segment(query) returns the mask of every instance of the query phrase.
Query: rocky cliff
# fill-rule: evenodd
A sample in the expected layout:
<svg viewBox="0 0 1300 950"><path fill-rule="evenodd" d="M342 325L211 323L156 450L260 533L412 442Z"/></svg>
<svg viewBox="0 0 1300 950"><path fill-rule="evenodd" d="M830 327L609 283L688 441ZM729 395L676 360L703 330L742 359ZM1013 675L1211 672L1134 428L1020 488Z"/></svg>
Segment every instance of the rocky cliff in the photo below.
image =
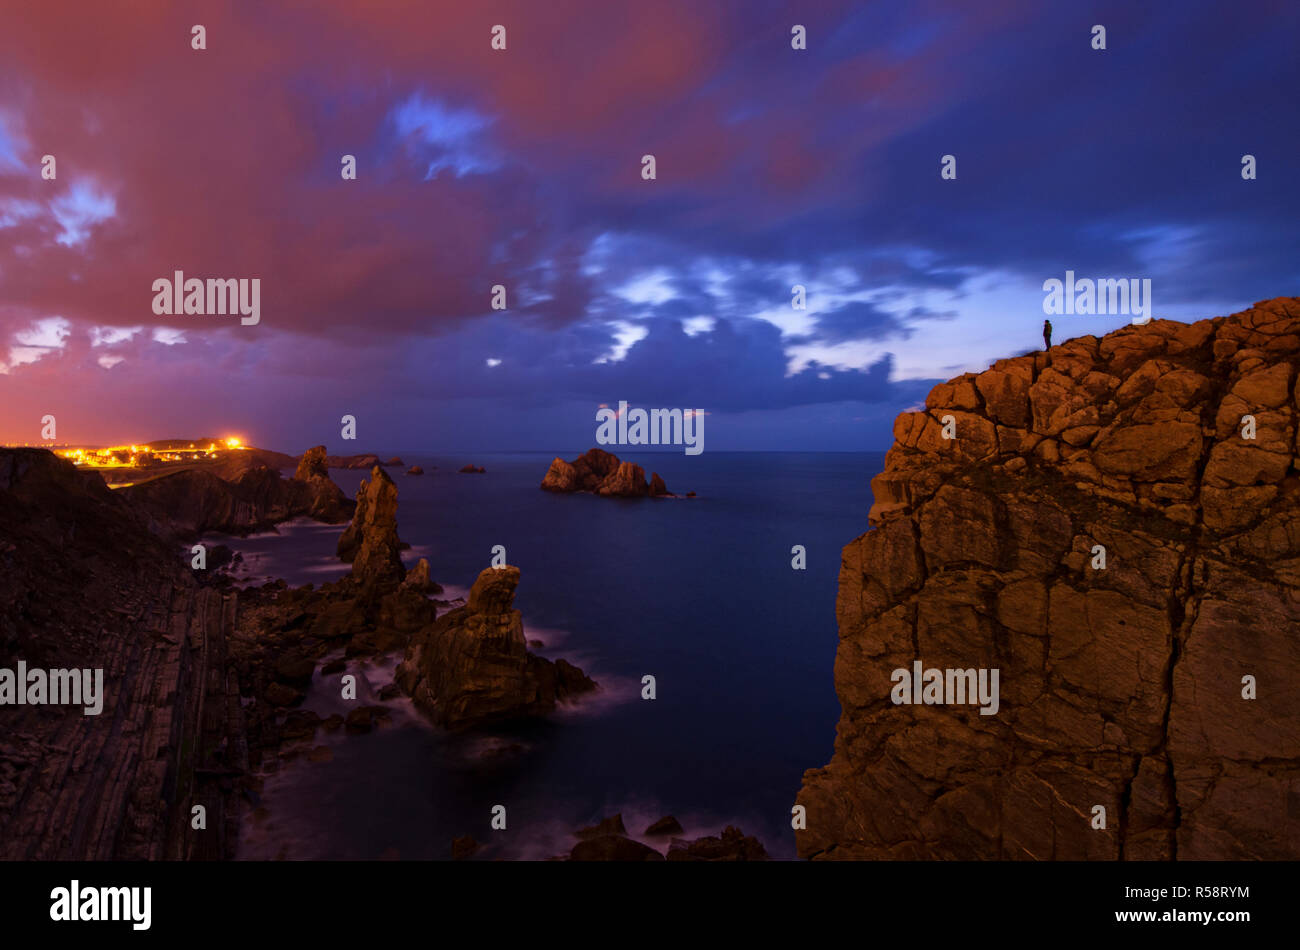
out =
<svg viewBox="0 0 1300 950"><path fill-rule="evenodd" d="M238 792L227 777L246 760L238 687L227 667L227 636L233 624L234 595L197 581L170 546L150 533L136 508L105 486L97 474L79 472L72 464L40 449L0 449L0 668L13 669L20 660L30 667L104 670L101 714L85 716L81 706L0 705L0 859L138 859L223 857L231 852L239 807ZM194 830L190 820L194 805L206 807L206 829Z"/></svg>
<svg viewBox="0 0 1300 950"><path fill-rule="evenodd" d="M1296 443L1300 393L1300 299L1264 301L1241 313L1190 324L1162 321L1068 341L1045 352L1009 359L934 387L923 410L900 415L884 472L874 479L870 530L844 547L837 608L840 637L834 675L842 713L831 763L807 773L797 801L806 807L806 830L797 831L799 854L808 858L1271 859L1300 857L1300 453ZM894 703L895 669L910 671L918 659L927 668L999 670L1000 704L992 716L969 704Z"/></svg>
<svg viewBox="0 0 1300 950"><path fill-rule="evenodd" d="M287 480L271 467L259 466L243 469L230 480L205 469L188 469L118 489L118 493L146 513L155 532L190 539L207 531L243 536L296 517L310 517L326 523L343 523L352 517L354 505L331 479L324 464L324 446L318 446L304 455L293 478Z"/></svg>

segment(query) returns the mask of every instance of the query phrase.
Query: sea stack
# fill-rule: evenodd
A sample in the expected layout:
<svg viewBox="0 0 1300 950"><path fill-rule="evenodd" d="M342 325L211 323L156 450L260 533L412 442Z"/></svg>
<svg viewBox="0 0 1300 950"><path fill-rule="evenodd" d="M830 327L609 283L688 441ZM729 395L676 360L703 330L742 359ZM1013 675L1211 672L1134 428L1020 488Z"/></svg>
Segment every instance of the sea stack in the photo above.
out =
<svg viewBox="0 0 1300 950"><path fill-rule="evenodd" d="M358 488L355 517L339 539L338 552L340 558L353 564L352 575L360 581L399 582L406 576L400 557L401 543L396 532L397 488L384 469L377 465L372 468L370 481L363 480Z"/></svg>
<svg viewBox="0 0 1300 950"><path fill-rule="evenodd" d="M396 681L435 725L454 730L472 729L492 724L548 715L559 702L595 689L597 685L574 666L561 659L553 663L527 651L520 612L512 607L520 575L519 568L507 566L483 570L475 581L465 605L448 612L412 637L403 661L397 669Z"/></svg>

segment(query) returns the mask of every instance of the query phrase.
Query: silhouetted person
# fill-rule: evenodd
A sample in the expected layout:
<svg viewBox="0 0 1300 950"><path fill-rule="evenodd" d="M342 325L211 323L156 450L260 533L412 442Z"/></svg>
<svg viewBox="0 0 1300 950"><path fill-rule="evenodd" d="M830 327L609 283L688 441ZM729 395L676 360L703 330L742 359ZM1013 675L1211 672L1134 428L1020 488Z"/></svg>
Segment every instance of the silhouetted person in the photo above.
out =
<svg viewBox="0 0 1300 950"><path fill-rule="evenodd" d="M1050 350L1051 344L1052 325L1050 320L1044 320L1043 331L1044 346L1045 350Z"/></svg>

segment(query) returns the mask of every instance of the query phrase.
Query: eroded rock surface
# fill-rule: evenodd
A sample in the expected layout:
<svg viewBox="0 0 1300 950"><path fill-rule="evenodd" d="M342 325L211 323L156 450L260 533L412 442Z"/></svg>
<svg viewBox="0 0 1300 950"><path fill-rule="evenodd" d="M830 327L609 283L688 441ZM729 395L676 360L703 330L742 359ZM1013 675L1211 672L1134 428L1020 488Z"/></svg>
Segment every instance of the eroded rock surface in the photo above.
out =
<svg viewBox="0 0 1300 950"><path fill-rule="evenodd" d="M550 714L558 702L595 689L595 684L576 667L561 659L553 663L528 652L519 611L513 608L513 597L521 575L517 567L486 568L475 581L465 605L447 612L412 637L404 659L397 670L396 681L435 724L450 729L464 729Z"/></svg>
<svg viewBox="0 0 1300 950"><path fill-rule="evenodd" d="M572 462L568 462L558 457L554 459L541 484L543 490L558 492L574 492L585 491L605 496L624 497L664 496L671 494L658 474L652 473L651 481L647 482L644 469L639 465L621 461L613 454L597 448L593 448Z"/></svg>
<svg viewBox="0 0 1300 950"><path fill-rule="evenodd" d="M807 772L798 801L807 807L807 830L797 832L799 855L814 858L1271 859L1300 857L1300 479L1296 475L1300 300L1281 297L1235 315L1189 324L1161 321L1079 339L935 386L923 411L900 415L884 472L873 480L872 529L844 547L837 607L840 637L834 675L843 712L830 765ZM988 717L971 705L894 705L891 673L917 659L927 667L1000 669L1000 709ZM1243 699L1244 676L1257 678L1258 699ZM1106 830L1090 827L1097 804L1107 809ZM944 422L955 423L956 439L943 439Z"/></svg>

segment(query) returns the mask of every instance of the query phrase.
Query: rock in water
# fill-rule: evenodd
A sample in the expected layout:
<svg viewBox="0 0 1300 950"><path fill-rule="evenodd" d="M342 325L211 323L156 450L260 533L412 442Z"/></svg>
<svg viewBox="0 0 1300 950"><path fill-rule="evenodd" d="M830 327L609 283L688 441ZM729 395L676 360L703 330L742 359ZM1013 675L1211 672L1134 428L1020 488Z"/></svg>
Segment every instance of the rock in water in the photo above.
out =
<svg viewBox="0 0 1300 950"><path fill-rule="evenodd" d="M450 611L412 637L404 659L397 669L396 681L435 724L452 730L469 729L493 723L546 715L554 710L557 702L594 689L596 684L575 667L562 660L553 663L527 652L520 613L511 606L520 575L518 567L486 568L475 581L465 606Z"/></svg>
<svg viewBox="0 0 1300 950"><path fill-rule="evenodd" d="M338 552L340 559L353 563L352 576L362 582L376 581L384 583L398 583L406 576L400 557L401 543L397 534L396 512L397 506L397 488L384 469L377 465L372 470L370 480L361 482L357 495L356 512L352 521L339 540Z"/></svg>
<svg viewBox="0 0 1300 950"><path fill-rule="evenodd" d="M1290 685L1300 682L1300 489L1292 472L1299 398L1300 300L1285 297L1228 317L1186 324L1162 320L1078 339L939 384L921 411L900 415L884 473L874 478L870 531L844 547L839 583L836 688L843 710L831 763L806 773L798 802L806 807L807 829L795 832L802 857L885 859L1296 859L1295 789L1300 778L1300 706ZM999 705L992 716L946 692L952 704L894 704L890 691L919 659L925 668L999 671Z"/></svg>
<svg viewBox="0 0 1300 950"><path fill-rule="evenodd" d="M302 456L296 469L293 481L306 487L304 504L310 517L330 523L342 523L353 515L354 505L346 496L342 490L329 476L325 446L321 445L310 449Z"/></svg>
<svg viewBox="0 0 1300 950"><path fill-rule="evenodd" d="M587 491L604 496L625 497L641 497L649 495L670 495L663 481L656 473L652 484L647 484L643 467L628 462L622 462L613 454L597 448L592 448L571 463L557 457L553 461L540 486L544 490L556 492L568 492Z"/></svg>

